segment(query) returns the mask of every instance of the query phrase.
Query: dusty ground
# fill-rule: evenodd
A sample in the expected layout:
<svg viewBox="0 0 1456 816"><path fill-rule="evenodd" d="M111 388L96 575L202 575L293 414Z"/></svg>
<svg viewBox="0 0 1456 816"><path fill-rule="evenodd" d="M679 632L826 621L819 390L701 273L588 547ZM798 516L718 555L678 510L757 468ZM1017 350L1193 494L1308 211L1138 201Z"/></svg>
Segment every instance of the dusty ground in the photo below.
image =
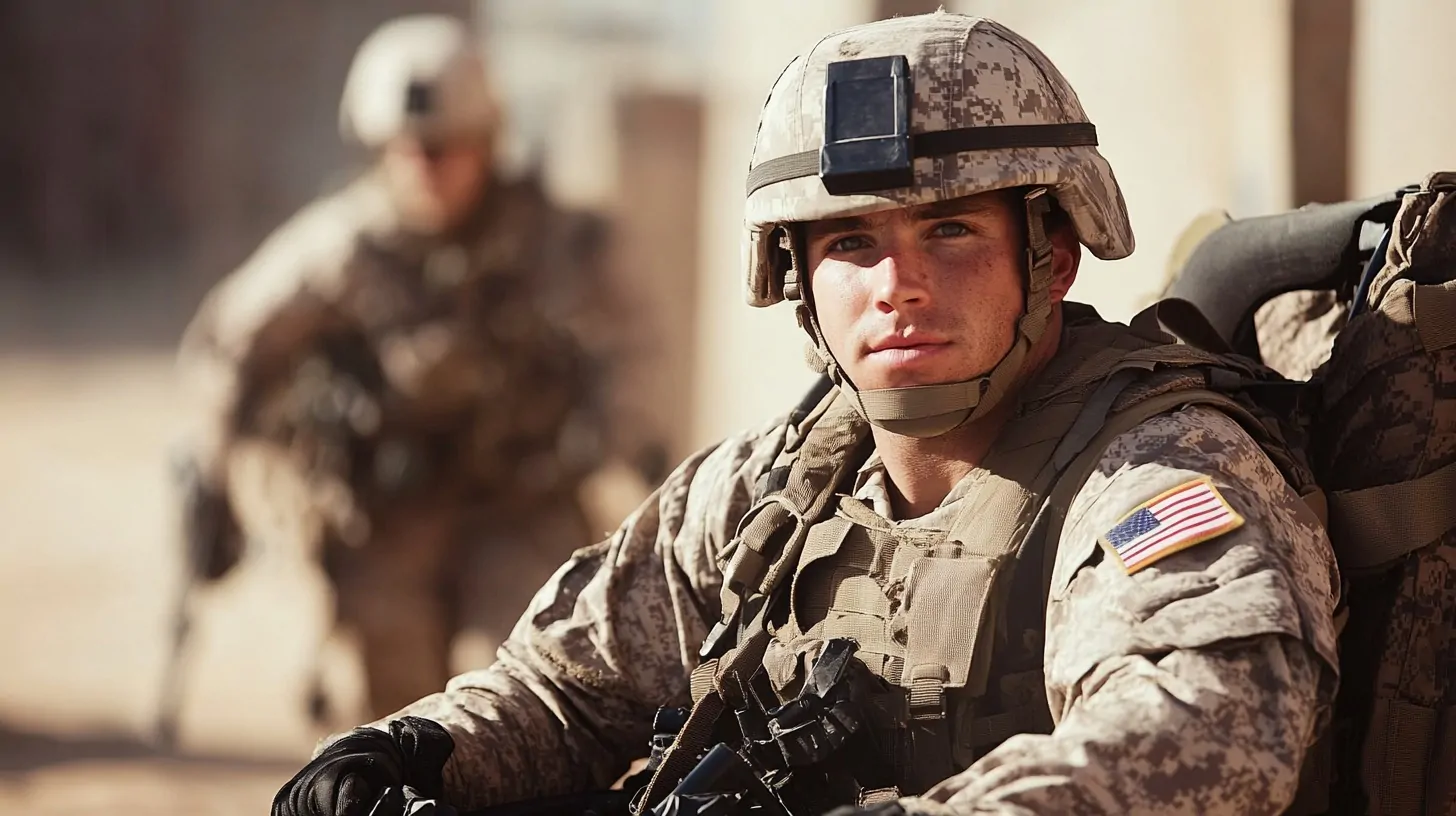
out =
<svg viewBox="0 0 1456 816"><path fill-rule="evenodd" d="M182 414L167 353L0 354L0 707L0 814L107 814L111 816L266 813L273 792L305 760L319 735L304 718L305 676L321 644L328 601L326 584L313 566L283 552L252 553L225 580L201 596L185 675L186 692L177 751L160 752L151 743L182 571L166 452L178 433ZM602 521L636 504L643 488L607 477L595 495ZM358 690L357 666L344 648L335 677L341 688ZM472 665L490 650L468 643L457 651L457 664Z"/></svg>
<svg viewBox="0 0 1456 816"><path fill-rule="evenodd" d="M277 762L161 756L134 742L118 739L65 740L0 731L0 813L33 816L71 816L75 814L148 814L152 816L234 816L267 814L269 802L280 781L292 773L291 764Z"/></svg>
<svg viewBox="0 0 1456 816"><path fill-rule="evenodd" d="M164 451L179 419L167 355L0 356L0 579L0 814L265 814L272 793L311 748L315 737L301 715L302 671L320 638L325 597L321 580L305 567L253 559L204 599L182 722L181 758L161 754L148 747L169 640L169 615L180 577Z"/></svg>

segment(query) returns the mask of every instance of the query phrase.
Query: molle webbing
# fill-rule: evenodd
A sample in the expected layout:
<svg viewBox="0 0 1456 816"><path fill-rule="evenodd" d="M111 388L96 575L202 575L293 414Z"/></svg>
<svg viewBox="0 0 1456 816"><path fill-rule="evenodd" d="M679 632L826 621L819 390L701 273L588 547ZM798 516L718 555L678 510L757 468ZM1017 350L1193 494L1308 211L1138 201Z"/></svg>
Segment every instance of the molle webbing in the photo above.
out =
<svg viewBox="0 0 1456 816"><path fill-rule="evenodd" d="M745 602L754 606L752 617L741 626L742 641L719 658L709 659L694 670L692 686L704 687L703 677L712 676L712 683L702 698L696 699L686 722L641 795L635 812L644 813L669 793L672 786L688 772L709 743L718 720L726 710L725 694L736 693L731 686L743 687L762 664L763 653L771 637L766 624L768 594L779 585L784 570L791 569L806 538L811 519L819 517L837 485L859 459L854 455L869 435L866 424L845 418L853 413L848 407L829 403L832 397L825 399L827 407L813 433L801 438L803 448L792 462L784 490L767 497L746 515L737 538L739 552L730 560L731 579L740 591L747 588L750 572L761 572L763 578ZM751 528L763 537L753 540L760 549L739 561L739 553L749 549L742 539ZM751 526L765 513L771 513L772 531ZM770 554L762 549L769 540L783 543L782 552ZM735 601L732 616L742 616L747 605ZM791 529L787 541L780 537L785 526ZM729 575L725 575L725 600L728 596ZM725 606L725 621L730 614Z"/></svg>

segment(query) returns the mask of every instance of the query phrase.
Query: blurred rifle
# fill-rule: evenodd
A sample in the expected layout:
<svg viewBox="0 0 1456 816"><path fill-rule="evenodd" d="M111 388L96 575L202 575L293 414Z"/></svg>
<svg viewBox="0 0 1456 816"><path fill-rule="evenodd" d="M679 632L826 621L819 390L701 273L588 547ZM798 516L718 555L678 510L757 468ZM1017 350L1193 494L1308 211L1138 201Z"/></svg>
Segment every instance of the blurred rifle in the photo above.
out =
<svg viewBox="0 0 1456 816"><path fill-rule="evenodd" d="M192 626L196 591L199 586L217 581L229 572L241 558L243 540L226 493L207 482L193 457L186 454L174 455L171 465L172 478L182 497L181 537L184 549L184 571L182 584L177 592L171 619L171 641L163 678L156 728L156 740L165 748L175 748L180 714L185 692L185 659Z"/></svg>

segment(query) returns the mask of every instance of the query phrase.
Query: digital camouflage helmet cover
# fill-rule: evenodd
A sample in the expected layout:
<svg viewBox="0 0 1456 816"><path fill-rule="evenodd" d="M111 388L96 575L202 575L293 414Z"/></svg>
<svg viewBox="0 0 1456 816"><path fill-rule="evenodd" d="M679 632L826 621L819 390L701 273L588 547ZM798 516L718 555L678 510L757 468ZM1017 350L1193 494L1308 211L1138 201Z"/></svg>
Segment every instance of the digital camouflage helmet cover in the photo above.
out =
<svg viewBox="0 0 1456 816"><path fill-rule="evenodd" d="M1102 260L1130 255L1135 244L1122 195L1110 166L1096 149L1096 133L1070 84L1037 47L993 20L944 12L878 21L830 34L788 65L772 89L762 113L747 180L745 260L750 305L767 306L785 299L798 301L798 319L813 340L816 360L867 420L892 432L923 437L939 435L986 413L1013 384L1027 354L1048 324L1051 249L1043 228L1050 194L1068 215L1080 242ZM1026 303L1012 348L990 372L965 382L858 391L829 352L808 299L803 256L795 224L906 207L1011 188L1031 188L1026 198L1028 239Z"/></svg>

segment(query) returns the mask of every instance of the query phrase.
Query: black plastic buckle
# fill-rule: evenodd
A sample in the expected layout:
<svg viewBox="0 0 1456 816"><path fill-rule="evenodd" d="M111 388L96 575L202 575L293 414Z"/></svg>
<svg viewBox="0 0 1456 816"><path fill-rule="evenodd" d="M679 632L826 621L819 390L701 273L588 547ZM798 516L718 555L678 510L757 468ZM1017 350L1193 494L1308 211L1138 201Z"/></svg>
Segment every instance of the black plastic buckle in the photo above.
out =
<svg viewBox="0 0 1456 816"><path fill-rule="evenodd" d="M825 103L825 138L820 153L820 177L825 188L831 195L847 195L910 186L914 181L912 148L909 130L909 112L911 101L911 78L908 60L903 54L884 57L839 61L828 64Z"/></svg>
<svg viewBox="0 0 1456 816"><path fill-rule="evenodd" d="M738 633L738 623L742 614L742 602L728 620L720 620L716 622L701 645L699 653L700 660L705 661L721 657L736 644Z"/></svg>

